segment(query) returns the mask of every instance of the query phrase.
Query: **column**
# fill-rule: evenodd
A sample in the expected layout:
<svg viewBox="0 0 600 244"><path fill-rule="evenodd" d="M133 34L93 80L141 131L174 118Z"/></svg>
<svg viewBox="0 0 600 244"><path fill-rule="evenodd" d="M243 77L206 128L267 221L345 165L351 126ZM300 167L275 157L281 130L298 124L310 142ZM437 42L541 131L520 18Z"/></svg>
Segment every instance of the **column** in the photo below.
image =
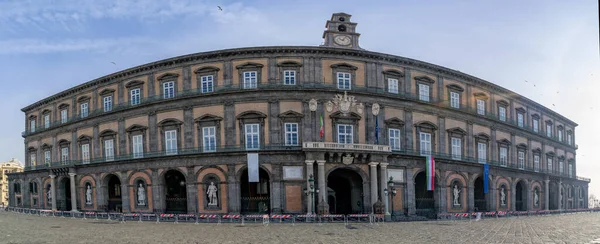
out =
<svg viewBox="0 0 600 244"><path fill-rule="evenodd" d="M381 188L379 193L382 198L382 201L384 202L385 210L385 214L390 216L390 212L389 207L390 196L392 196L391 189L388 189L388 196L385 195L384 191L387 187L387 178L388 180L387 171L387 167L390 163L382 163L384 162L380 163L380 182Z"/></svg>
<svg viewBox="0 0 600 244"><path fill-rule="evenodd" d="M560 180L558 184L558 209L561 210L563 209L562 203L564 200L564 196L562 196L562 180Z"/></svg>
<svg viewBox="0 0 600 244"><path fill-rule="evenodd" d="M376 173L378 162L371 162L369 163L370 169L370 173L371 199L371 205L372 213L374 213L374 209L373 207L374 203L376 203L378 199L378 193L377 188L378 190L377 179L377 171Z"/></svg>
<svg viewBox="0 0 600 244"><path fill-rule="evenodd" d="M408 215L410 216L414 216L416 212L415 199L415 183L413 179L413 169L411 168L407 168L406 171L406 193L405 197L406 205L408 209Z"/></svg>
<svg viewBox="0 0 600 244"><path fill-rule="evenodd" d="M468 202L467 200L468 211L471 212L475 210L474 197L474 179L473 181L469 180L467 183L467 194ZM471 179L473 178L473 174L469 174L469 179ZM480 211L479 209L478 211Z"/></svg>
<svg viewBox="0 0 600 244"><path fill-rule="evenodd" d="M545 185L544 194L544 208L545 210L549 210L549 180L544 180Z"/></svg>
<svg viewBox="0 0 600 244"><path fill-rule="evenodd" d="M77 174L73 173L69 173L70 179L70 185L71 203L72 207L71 211L76 212L77 210L77 196L76 192L75 175ZM54 202L54 198L53 196L53 200Z"/></svg>
<svg viewBox="0 0 600 244"><path fill-rule="evenodd" d="M308 180L312 175L314 180L314 172L313 168L314 160L305 160L306 166L306 176L307 174L306 181L306 189L309 190L310 190L310 186ZM306 201L307 210L307 214L313 214L313 206L314 200L313 198L314 196L310 194L307 194Z"/></svg>
<svg viewBox="0 0 600 244"><path fill-rule="evenodd" d="M319 199L320 197L319 202L327 203L327 190L325 176L325 170L324 166L326 161L324 160L317 160L318 168L318 179Z"/></svg>
<svg viewBox="0 0 600 244"><path fill-rule="evenodd" d="M56 179L56 175L50 175L51 179L51 188L52 200L51 198L52 204L52 210L55 211L57 210L56 201L56 182L55 184Z"/></svg>

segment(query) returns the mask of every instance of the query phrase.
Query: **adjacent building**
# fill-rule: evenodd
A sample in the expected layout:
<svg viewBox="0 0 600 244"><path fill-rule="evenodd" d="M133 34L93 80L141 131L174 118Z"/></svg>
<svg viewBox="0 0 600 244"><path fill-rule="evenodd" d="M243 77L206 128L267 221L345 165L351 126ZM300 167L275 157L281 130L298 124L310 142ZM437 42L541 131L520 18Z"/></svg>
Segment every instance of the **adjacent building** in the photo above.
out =
<svg viewBox="0 0 600 244"><path fill-rule="evenodd" d="M8 206L9 198L9 192L8 175L6 174L12 173L23 172L23 165L17 158L13 158L6 162L1 162L0 165L0 204L3 206Z"/></svg>
<svg viewBox="0 0 600 244"><path fill-rule="evenodd" d="M354 213L372 213L375 202L382 201L387 214L432 216L441 213L474 211L567 209L586 208L589 179L577 177L575 122L529 99L495 84L451 69L413 59L369 51L360 47L356 25L347 13L335 13L327 23L322 46L285 46L240 48L192 54L158 61L125 70L81 84L23 108L26 129L24 133L26 161L25 172L10 175L10 205L31 208L89 211L220 213L311 213L316 211L343 214ZM428 175L426 160L436 161Z"/></svg>

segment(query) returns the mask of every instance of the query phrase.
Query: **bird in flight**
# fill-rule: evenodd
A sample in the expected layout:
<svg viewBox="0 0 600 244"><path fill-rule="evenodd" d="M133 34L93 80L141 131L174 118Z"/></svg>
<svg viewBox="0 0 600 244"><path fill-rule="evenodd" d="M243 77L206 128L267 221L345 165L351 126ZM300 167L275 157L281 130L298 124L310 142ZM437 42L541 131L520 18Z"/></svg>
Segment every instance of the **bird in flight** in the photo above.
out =
<svg viewBox="0 0 600 244"><path fill-rule="evenodd" d="M219 6L217 6L220 11L222 11L222 8Z"/></svg>
<svg viewBox="0 0 600 244"><path fill-rule="evenodd" d="M116 63L114 62L110 62L114 65L116 65Z"/></svg>

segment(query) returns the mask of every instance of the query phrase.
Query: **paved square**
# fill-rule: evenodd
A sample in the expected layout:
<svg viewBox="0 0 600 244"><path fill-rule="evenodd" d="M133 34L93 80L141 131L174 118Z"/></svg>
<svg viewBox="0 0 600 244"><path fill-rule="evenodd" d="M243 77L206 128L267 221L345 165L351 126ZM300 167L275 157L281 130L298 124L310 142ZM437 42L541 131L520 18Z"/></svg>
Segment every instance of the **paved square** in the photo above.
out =
<svg viewBox="0 0 600 244"><path fill-rule="evenodd" d="M175 223L129 222L122 224L117 221L44 217L4 212L0 212L0 243L216 243L388 243L589 243L600 237L600 213L585 213L554 216L528 217L501 219L485 219L481 221L443 221L396 223L387 223L382 225L352 224L356 229L348 228L342 224L298 224L294 226L290 224L273 224L266 226L259 224L247 224L243 226L236 224L201 224Z"/></svg>

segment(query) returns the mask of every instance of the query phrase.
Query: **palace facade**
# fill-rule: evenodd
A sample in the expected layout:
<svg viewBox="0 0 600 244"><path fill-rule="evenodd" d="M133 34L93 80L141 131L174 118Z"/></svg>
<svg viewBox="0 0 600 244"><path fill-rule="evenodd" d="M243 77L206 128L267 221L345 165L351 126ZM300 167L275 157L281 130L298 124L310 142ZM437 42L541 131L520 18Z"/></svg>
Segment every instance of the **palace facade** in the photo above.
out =
<svg viewBox="0 0 600 244"><path fill-rule="evenodd" d="M407 58L364 50L359 45L356 25L348 14L336 13L327 21L323 45L314 47L290 46L240 48L192 54L149 63L102 77L61 92L24 108L26 165L24 173L10 174L10 206L58 210L199 213L300 213L325 212L341 214L374 212L374 203L381 201L387 213L410 216L457 212L482 211L571 209L587 207L588 179L577 177L575 122L531 100L492 83L451 69ZM427 158L435 159L434 176L425 172ZM433 180L433 191L427 188L427 179Z"/></svg>

